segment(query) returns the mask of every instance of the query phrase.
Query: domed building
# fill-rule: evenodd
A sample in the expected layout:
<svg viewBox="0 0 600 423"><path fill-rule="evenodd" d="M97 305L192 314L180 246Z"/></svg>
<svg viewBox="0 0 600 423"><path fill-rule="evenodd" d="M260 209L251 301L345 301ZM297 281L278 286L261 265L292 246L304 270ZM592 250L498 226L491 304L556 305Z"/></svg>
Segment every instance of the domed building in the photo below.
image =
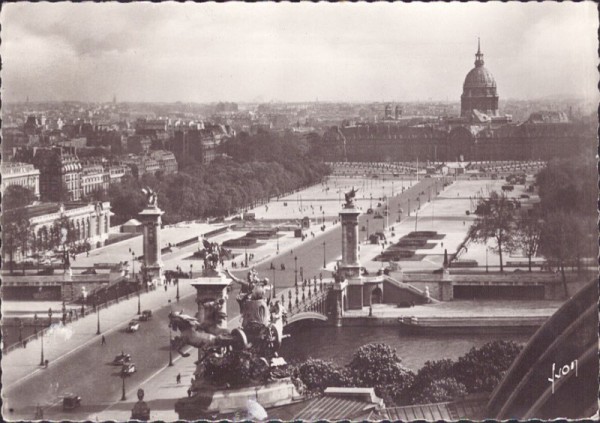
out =
<svg viewBox="0 0 600 423"><path fill-rule="evenodd" d="M498 102L499 98L497 92L496 82L489 70L484 67L483 53L481 53L480 44L478 40L478 50L476 54L475 66L466 76L463 86L463 93L461 97L461 117L466 118L470 118L475 110L489 116L498 116Z"/></svg>

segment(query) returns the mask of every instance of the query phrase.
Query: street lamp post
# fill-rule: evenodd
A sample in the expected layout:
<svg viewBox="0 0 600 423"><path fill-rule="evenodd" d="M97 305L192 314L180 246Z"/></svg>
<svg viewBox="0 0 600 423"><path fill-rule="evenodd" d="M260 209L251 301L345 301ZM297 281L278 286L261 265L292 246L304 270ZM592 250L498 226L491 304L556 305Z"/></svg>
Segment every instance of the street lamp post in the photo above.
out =
<svg viewBox="0 0 600 423"><path fill-rule="evenodd" d="M178 303L180 298L179 291L179 278L176 278L175 280L177 292L176 290L176 300Z"/></svg>
<svg viewBox="0 0 600 423"><path fill-rule="evenodd" d="M173 342L172 333L172 328L170 322L169 324L169 361L168 366L173 366L172 355L172 346ZM171 302L170 298L168 301L171 310L170 313L172 313Z"/></svg>
<svg viewBox="0 0 600 423"><path fill-rule="evenodd" d="M298 277L297 266L297 256L294 257L295 264L295 268L294 272L295 276L295 283L297 286L298 282L298 278L297 275Z"/></svg>
<svg viewBox="0 0 600 423"><path fill-rule="evenodd" d="M136 283L137 292L138 302L138 307L137 314L140 315L141 313L141 305L140 288L140 284Z"/></svg>
<svg viewBox="0 0 600 423"><path fill-rule="evenodd" d="M41 355L40 366L43 366L45 361L44 358L44 328L41 328Z"/></svg>
<svg viewBox="0 0 600 423"><path fill-rule="evenodd" d="M190 264L190 279L192 279L193 271L193 264Z"/></svg>
<svg viewBox="0 0 600 423"><path fill-rule="evenodd" d="M326 242L323 242L323 268L326 268Z"/></svg>
<svg viewBox="0 0 600 423"><path fill-rule="evenodd" d="M125 387L125 372L122 371L121 373L122 385L122 394L121 401L125 401L126 400Z"/></svg>
<svg viewBox="0 0 600 423"><path fill-rule="evenodd" d="M488 253L489 249L486 245L486 273L490 272L489 271L488 264Z"/></svg>
<svg viewBox="0 0 600 423"><path fill-rule="evenodd" d="M276 240L277 244L277 254L279 254L279 238L278 234L279 228L277 228L276 236L277 236Z"/></svg>
<svg viewBox="0 0 600 423"><path fill-rule="evenodd" d="M366 229L367 227L366 239L367 244L369 240L369 219L366 219L366 225L367 223Z"/></svg>
<svg viewBox="0 0 600 423"><path fill-rule="evenodd" d="M23 325L24 325L22 320L20 319L18 319L19 337L19 343L23 344L22 343L22 331Z"/></svg>
<svg viewBox="0 0 600 423"><path fill-rule="evenodd" d="M101 334L100 325L100 308L98 304L97 303L97 293L94 299L94 305L96 309L97 319L97 330L96 334L99 335Z"/></svg>
<svg viewBox="0 0 600 423"><path fill-rule="evenodd" d="M418 209L416 209L415 214L415 232L417 231L418 215Z"/></svg>

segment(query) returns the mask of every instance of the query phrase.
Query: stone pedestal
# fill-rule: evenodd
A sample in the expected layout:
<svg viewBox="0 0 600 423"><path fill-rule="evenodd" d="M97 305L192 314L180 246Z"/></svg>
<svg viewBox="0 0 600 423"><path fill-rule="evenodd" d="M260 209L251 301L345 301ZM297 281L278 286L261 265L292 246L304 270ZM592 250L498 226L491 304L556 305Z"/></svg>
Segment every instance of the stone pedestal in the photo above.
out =
<svg viewBox="0 0 600 423"><path fill-rule="evenodd" d="M196 290L196 302L198 306L198 311L196 317L200 323L204 322L207 318L206 314L210 311L204 308L204 304L211 302L217 301L221 299L225 300L221 306L220 311L227 314L226 301L228 297L227 293L227 289L232 282L224 274L215 274L217 275L198 278L192 280L191 284ZM227 329L227 318L222 322L220 323L219 328L223 329Z"/></svg>
<svg viewBox="0 0 600 423"><path fill-rule="evenodd" d="M333 286L333 310L334 324L341 327L345 309L348 307L347 300L347 289L348 283L345 279L341 281L336 281Z"/></svg>
<svg viewBox="0 0 600 423"><path fill-rule="evenodd" d="M248 405L248 400L253 400L266 409L289 404L304 399L297 390L290 378L285 378L263 384L234 389L222 389L206 386L189 398L180 398L175 405L175 411L179 414L179 419L184 420L214 419L221 415L247 411Z"/></svg>
<svg viewBox="0 0 600 423"><path fill-rule="evenodd" d="M161 258L160 236L161 216L165 213L156 206L147 206L138 216L143 225L143 254L144 260L143 267L145 282L152 282L158 285L162 280L162 276L163 264Z"/></svg>
<svg viewBox="0 0 600 423"><path fill-rule="evenodd" d="M364 303L363 298L363 288L364 282L360 274L360 264L358 260L358 241L359 237L358 218L360 211L351 203L345 205L341 212L339 213L342 227L342 259L339 265L338 272L338 278L348 282L347 292L349 309L362 309Z"/></svg>
<svg viewBox="0 0 600 423"><path fill-rule="evenodd" d="M196 290L196 302L198 306L198 310L196 317L200 324L210 319L209 313L213 311L211 307L207 307L208 303L213 303L219 300L224 300L218 311L226 317L216 325L218 329L225 331L227 328L227 299L228 297L227 290L231 282L224 274L215 272L215 276L208 276L199 278L192 280L191 284ZM198 349L198 360L201 359L204 352Z"/></svg>

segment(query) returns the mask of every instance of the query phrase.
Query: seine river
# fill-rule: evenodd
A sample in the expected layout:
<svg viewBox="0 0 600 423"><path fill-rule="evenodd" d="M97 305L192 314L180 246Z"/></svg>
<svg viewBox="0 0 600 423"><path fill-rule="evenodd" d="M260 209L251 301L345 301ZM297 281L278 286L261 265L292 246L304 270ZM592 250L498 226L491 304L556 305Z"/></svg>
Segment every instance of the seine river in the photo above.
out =
<svg viewBox="0 0 600 423"><path fill-rule="evenodd" d="M288 362L303 361L310 357L329 360L341 366L349 363L353 354L360 346L370 343L385 343L395 348L404 365L414 371L420 369L427 360L438 360L444 358L456 359L466 353L473 347L479 347L490 341L498 339L511 340L524 345L531 335L527 334L507 334L441 335L412 335L400 334L398 328L390 327L327 327L298 327L291 332L292 337L284 340L281 354Z"/></svg>

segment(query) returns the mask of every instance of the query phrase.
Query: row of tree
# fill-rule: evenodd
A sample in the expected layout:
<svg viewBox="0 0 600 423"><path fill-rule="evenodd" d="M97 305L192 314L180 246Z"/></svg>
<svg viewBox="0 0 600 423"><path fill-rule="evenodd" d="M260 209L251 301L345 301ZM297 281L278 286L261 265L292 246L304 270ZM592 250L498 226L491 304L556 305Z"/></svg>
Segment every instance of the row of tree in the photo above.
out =
<svg viewBox="0 0 600 423"><path fill-rule="evenodd" d="M242 209L319 182L330 171L328 167L310 155L310 146L299 137L278 136L267 132L252 136L243 133L221 145L221 151L225 155L208 164L199 164L190 160L181 162L182 167L179 173L172 175L143 175L140 179L126 178L119 184L111 186L107 194L95 193L90 198L109 200L116 216L112 220L118 224L135 217L143 207L145 199L140 189L147 186L159 193L159 206L166 212L162 220L168 224L188 220L226 216Z"/></svg>
<svg viewBox="0 0 600 423"><path fill-rule="evenodd" d="M350 363L343 368L328 361L317 359L309 359L302 363L291 367L289 372L299 378L310 393L318 394L328 387L374 387L377 395L384 399L386 406L417 404L448 401L471 393L490 392L497 386L504 374L521 350L521 346L511 341L493 341L479 348L473 347L468 353L456 360L444 359L437 361L429 361L416 373L404 367L395 350L387 344L378 343L364 345L355 352Z"/></svg>
<svg viewBox="0 0 600 423"><path fill-rule="evenodd" d="M595 162L583 157L579 160L554 160L536 176L540 199L539 206L526 213L522 212L517 200L508 198L504 193L492 192L488 198L481 199L477 208L477 217L469 232L470 238L477 242L487 243L493 241L490 248L500 256L500 272L504 271L503 255L507 252L519 252L528 257L530 271L533 256L540 255L544 256L551 267L558 269L561 273L566 296L568 295L566 282L565 267L575 264L581 270L581 259L585 257L597 257L597 218L596 214L597 192L597 174L595 175Z"/></svg>

